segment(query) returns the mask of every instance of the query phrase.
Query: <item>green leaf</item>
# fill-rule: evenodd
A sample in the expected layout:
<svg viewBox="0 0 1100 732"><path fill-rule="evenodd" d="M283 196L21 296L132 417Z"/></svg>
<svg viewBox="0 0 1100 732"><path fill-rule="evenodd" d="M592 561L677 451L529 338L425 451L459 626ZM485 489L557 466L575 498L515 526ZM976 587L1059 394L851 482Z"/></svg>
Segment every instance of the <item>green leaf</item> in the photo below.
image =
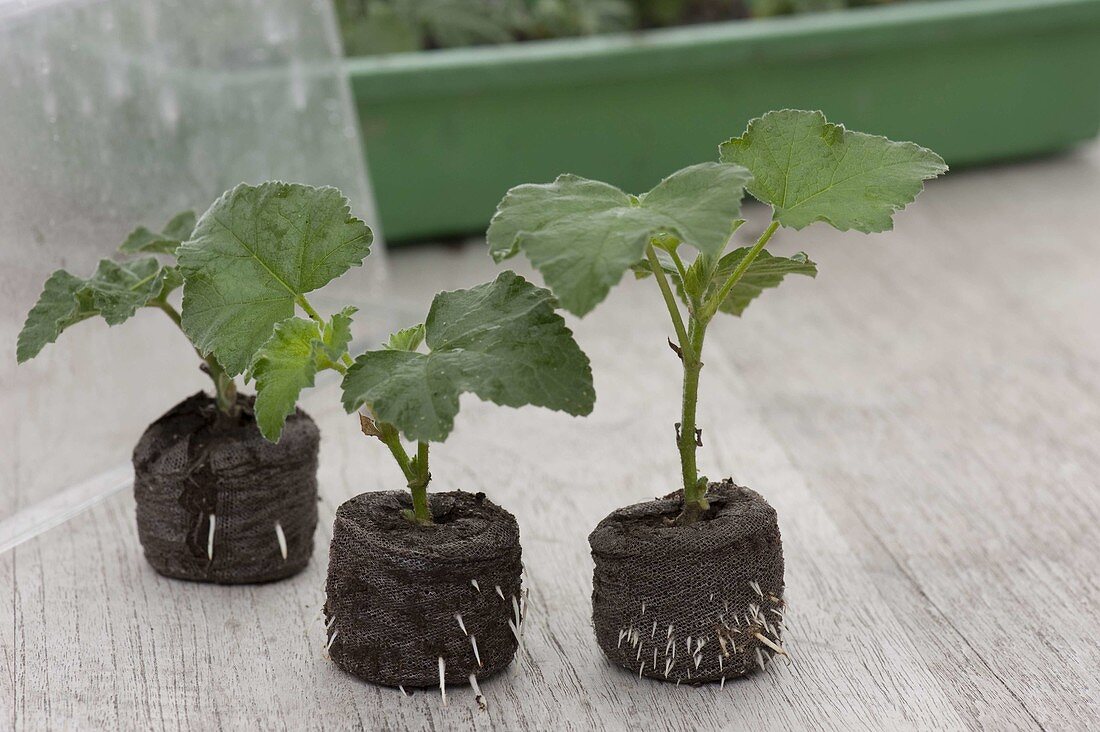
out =
<svg viewBox="0 0 1100 732"><path fill-rule="evenodd" d="M499 205L486 234L492 257L499 262L523 250L566 309L581 316L593 309L621 279L624 272L643 258L646 245L654 236L670 234L701 251L716 254L725 246L739 218L743 191L751 176L743 167L721 163L705 163L682 169L665 179L649 192L635 198L608 184L568 175L560 176L551 184L518 186L509 191Z"/></svg>
<svg viewBox="0 0 1100 732"><path fill-rule="evenodd" d="M277 324L271 337L258 350L250 369L251 377L255 379L257 395L254 409L258 427L265 438L273 442L278 442L287 417L294 412L301 391L314 385L316 373L338 361L346 351L351 339L350 328L351 317L357 309L349 306L335 316L324 326L312 320L292 317Z"/></svg>
<svg viewBox="0 0 1100 732"><path fill-rule="evenodd" d="M158 296L174 281L172 268L161 266L155 257L146 257L132 262L118 263L106 259L101 260L93 277L82 279L63 270L56 270L47 281L37 303L29 313L17 341L17 360L21 363L34 357L48 344L54 342L63 330L88 318L100 315L112 326L122 323L134 315L137 309Z"/></svg>
<svg viewBox="0 0 1100 732"><path fill-rule="evenodd" d="M815 277L817 272L816 264L808 259L805 253L798 253L790 257L774 256L763 249L752 262L726 297L718 306L719 311L740 316L751 301L760 295L764 289L777 287L788 273ZM730 252L719 260L708 297L713 295L729 277L752 247L741 247Z"/></svg>
<svg viewBox="0 0 1100 732"><path fill-rule="evenodd" d="M549 291L536 287L511 271L505 271L493 281L469 289L441 293L435 297L424 325L428 354L396 350L371 351L358 357L343 379L343 404L350 413L366 403L378 420L394 425L411 440L442 441L451 432L461 393L470 392L489 402L516 407L529 404L581 415L590 413L595 399L588 359L575 342L562 317L555 312L555 300Z"/></svg>
<svg viewBox="0 0 1100 732"><path fill-rule="evenodd" d="M138 253L153 253L174 254L180 243L190 237L195 227L196 217L193 211L185 211L174 216L160 233L153 232L145 227L139 227L133 231L119 248L120 252L129 254Z"/></svg>
<svg viewBox="0 0 1100 732"><path fill-rule="evenodd" d="M754 197L773 206L774 218L784 226L800 229L817 221L824 221L841 231L852 229L868 233L892 229L892 215L913 201L923 188L923 181L944 173L948 168L939 155L913 143L891 141L886 138L847 130L841 125L829 124L821 112L783 110L766 114L750 122L745 132L719 146L722 161L743 165L752 172L753 180L747 189Z"/></svg>
<svg viewBox="0 0 1100 732"><path fill-rule="evenodd" d="M255 186L242 184L227 192L202 215L191 238L176 251L184 275L183 328L202 353L212 353L231 376L243 372L279 322L294 315L296 302L302 304L304 294L320 288L367 257L373 237L370 228L349 213L349 202L336 188L271 182Z"/></svg>
<svg viewBox="0 0 1100 732"><path fill-rule="evenodd" d="M400 330L390 335L388 341L382 346L388 350L411 351L416 351L423 341L425 333L424 324L419 324L408 328Z"/></svg>
<svg viewBox="0 0 1100 732"><path fill-rule="evenodd" d="M63 270L57 270L47 280L38 301L29 313L17 340L17 362L22 363L34 357L49 343L53 343L64 329L95 314L89 302L85 308L78 296L86 281Z"/></svg>

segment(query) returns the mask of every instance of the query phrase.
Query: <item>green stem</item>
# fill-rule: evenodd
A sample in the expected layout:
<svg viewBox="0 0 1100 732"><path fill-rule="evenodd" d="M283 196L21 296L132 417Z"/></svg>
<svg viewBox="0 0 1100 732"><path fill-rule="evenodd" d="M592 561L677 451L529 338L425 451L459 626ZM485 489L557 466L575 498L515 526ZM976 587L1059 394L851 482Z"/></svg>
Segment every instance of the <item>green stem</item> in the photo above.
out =
<svg viewBox="0 0 1100 732"><path fill-rule="evenodd" d="M686 359L691 346L683 320L670 286L658 259L652 243L647 245L646 252L650 267L661 291L674 326L678 338L681 358Z"/></svg>
<svg viewBox="0 0 1100 732"><path fill-rule="evenodd" d="M376 422L377 427L380 433L379 438L389 449L407 481L411 483L415 480L416 475L412 467L412 462L402 444L396 427L388 423L382 422Z"/></svg>
<svg viewBox="0 0 1100 732"><path fill-rule="evenodd" d="M206 366L205 370L215 384L215 401L218 408L225 416L236 417L238 410L236 385L234 379L226 372L212 355L204 355L195 347L195 352L204 362ZM156 307L166 314L181 331L183 331L181 315L174 307L164 300L158 299L150 302L150 306Z"/></svg>
<svg viewBox="0 0 1100 732"><path fill-rule="evenodd" d="M740 280L755 259L778 228L779 222L773 220L757 241L741 260L714 297L707 301L702 314L702 320L708 320L717 312L718 308L728 295L732 289Z"/></svg>
<svg viewBox="0 0 1100 732"><path fill-rule="evenodd" d="M687 356L686 350L682 360L684 369L681 418L678 443L681 460L684 495L684 510L681 522L690 523L697 519L699 513L709 507L705 496L706 490L705 481L700 480L698 472L696 455L698 446L696 426L699 381L702 365L701 356L707 323L693 318L690 325L691 357Z"/></svg>
<svg viewBox="0 0 1100 732"><path fill-rule="evenodd" d="M433 523L427 496L427 487L431 478L428 459L429 445L425 442L418 442L416 456L411 458L406 451L396 427L390 423L375 421L378 437L389 449L407 481L407 486L412 496L413 509L409 518L418 523L425 524Z"/></svg>
<svg viewBox="0 0 1100 732"><path fill-rule="evenodd" d="M417 475L416 480L410 481L408 486L412 496L414 517L417 522L428 524L432 523L432 517L429 506L427 492L427 486L431 478L429 470L428 454L429 448L428 443L421 441L418 445L418 450L415 464Z"/></svg>

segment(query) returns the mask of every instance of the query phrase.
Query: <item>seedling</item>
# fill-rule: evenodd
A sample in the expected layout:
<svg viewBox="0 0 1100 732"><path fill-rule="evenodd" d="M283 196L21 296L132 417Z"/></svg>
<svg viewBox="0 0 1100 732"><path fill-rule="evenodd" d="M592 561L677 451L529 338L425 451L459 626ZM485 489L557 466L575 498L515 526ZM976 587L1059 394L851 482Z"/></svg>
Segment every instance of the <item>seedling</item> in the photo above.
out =
<svg viewBox="0 0 1100 732"><path fill-rule="evenodd" d="M122 255L146 255L139 258L125 258L121 261L102 259L91 277L84 279L60 268L49 277L37 302L28 315L17 342L17 361L22 363L33 358L71 326L97 316L102 317L111 327L127 321L142 307L154 308L164 313L177 327L181 327L181 314L169 301L170 294L183 284L183 278L176 263L161 263L155 254L171 259L181 242L188 238L195 226L196 218L194 212L186 211L174 216L159 233L142 226L134 230L118 248ZM236 388L233 380L214 358L205 355L196 349L204 370L214 382L217 407L228 416L233 416L237 407Z"/></svg>
<svg viewBox="0 0 1100 732"><path fill-rule="evenodd" d="M522 185L511 189L500 203L487 234L491 254L498 263L523 251L566 309L582 317L600 303L628 269L640 278L653 276L669 314L676 339L668 341L683 367L682 416L676 427L676 444L680 454L684 507L676 522L690 525L708 508L706 478L700 475L695 457L704 437L695 420L707 327L718 314L740 315L765 289L777 287L788 275L816 276L817 266L803 253L787 256L772 255L764 248L780 227L800 230L820 220L842 231L880 232L892 228L892 215L915 199L925 181L947 171L939 155L912 143L899 143L830 124L820 112L783 110L752 120L743 134L720 145L720 162L700 163L675 172L647 193L632 196L609 184L565 174L545 185ZM745 191L772 208L772 220L751 246L730 248L731 235L742 226L741 203ZM693 261L684 255L687 246L697 250Z"/></svg>
<svg viewBox="0 0 1100 732"><path fill-rule="evenodd" d="M191 342L214 386L214 400L201 392L176 405L146 429L133 453L138 532L147 560L162 574L185 579L231 583L267 581L286 577L304 567L312 551L312 536L316 521L316 476L318 432L307 414L297 414L293 439L277 449L268 447L256 429L248 397L238 396L233 376L212 353ZM185 212L173 217L160 232L138 227L119 248L130 259L101 260L94 274L86 280L60 269L50 276L18 339L17 356L20 362L33 358L70 326L99 315L111 326L127 321L141 308L157 308L182 330L184 318L169 299L185 280L173 258L183 242L197 229L195 213Z"/></svg>
<svg viewBox="0 0 1100 732"><path fill-rule="evenodd" d="M675 340L667 339L683 369L682 413L674 434L680 457L682 490L667 497L618 509L602 520L589 537L593 558L593 621L599 646L610 659L640 676L676 683L720 682L761 669L776 656L787 657L781 639L782 623L772 623L768 611L783 620L784 563L777 514L761 495L730 480L711 483L699 473L695 456L704 439L696 417L706 329L719 313L739 316L765 289L777 287L788 275L816 276L817 266L804 254L775 256L764 248L780 226L798 230L821 220L841 230L884 231L892 227L892 214L914 200L926 180L947 170L939 156L912 143L898 143L829 124L821 113L784 110L751 121L743 134L720 145L720 162L698 164L677 171L644 195L631 196L608 184L565 175L547 185L523 185L508 191L492 220L487 236L491 254L498 262L524 251L566 309L583 316L601 302L629 268L640 278L653 277L671 319ZM730 248L730 238L743 224L741 203L745 190L772 208L772 220L750 246Z"/></svg>

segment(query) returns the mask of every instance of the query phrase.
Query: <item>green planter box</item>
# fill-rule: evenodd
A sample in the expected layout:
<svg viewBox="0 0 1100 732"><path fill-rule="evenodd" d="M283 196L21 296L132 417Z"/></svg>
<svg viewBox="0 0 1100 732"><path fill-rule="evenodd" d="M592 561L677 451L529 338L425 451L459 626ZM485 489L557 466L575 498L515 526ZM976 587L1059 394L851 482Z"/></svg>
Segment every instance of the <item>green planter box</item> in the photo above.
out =
<svg viewBox="0 0 1100 732"><path fill-rule="evenodd" d="M831 120L898 139L915 140L940 152L953 167L1059 150L1094 136L1100 128L1100 0L944 0L771 20L745 21L603 37L352 59L348 62L383 228L389 240L482 232L505 189L522 182L547 182L563 171L608 180L631 192L644 191L678 166L715 158L718 143L741 131L746 120L774 108L821 108Z"/></svg>

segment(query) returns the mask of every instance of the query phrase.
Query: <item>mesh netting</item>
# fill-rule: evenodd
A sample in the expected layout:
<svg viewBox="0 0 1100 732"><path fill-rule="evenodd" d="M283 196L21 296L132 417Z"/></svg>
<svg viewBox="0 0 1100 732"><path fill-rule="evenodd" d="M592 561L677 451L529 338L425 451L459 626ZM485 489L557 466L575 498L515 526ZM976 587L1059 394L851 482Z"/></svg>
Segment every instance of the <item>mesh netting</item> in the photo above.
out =
<svg viewBox="0 0 1100 732"><path fill-rule="evenodd" d="M727 480L709 485L710 510L696 523L684 526L667 525L684 507L681 493L619 509L601 521L589 538L594 559L593 619L599 644L610 660L647 677L674 682L699 683L740 676L764 666L781 645L784 582L781 540L775 510L757 493Z"/></svg>
<svg viewBox="0 0 1100 732"><path fill-rule="evenodd" d="M336 514L331 545L325 609L330 656L341 669L368 681L391 686L424 687L439 684L439 658L444 659L446 684L466 684L471 673L482 679L506 667L514 656L525 607L521 584L522 567L518 525L513 515L477 494L458 491L430 495L430 506L436 523L429 526L412 525L401 513L412 506L408 492L363 493L342 504Z"/></svg>
<svg viewBox="0 0 1100 732"><path fill-rule="evenodd" d="M285 578L298 572L310 561L317 518L317 478L319 431L311 418L300 410L289 417L278 445L266 441L257 429L252 411L253 397L239 396L240 420L221 419L212 398L199 391L173 408L146 429L133 454L138 531L148 562L160 573L174 578L230 584L262 582Z"/></svg>

